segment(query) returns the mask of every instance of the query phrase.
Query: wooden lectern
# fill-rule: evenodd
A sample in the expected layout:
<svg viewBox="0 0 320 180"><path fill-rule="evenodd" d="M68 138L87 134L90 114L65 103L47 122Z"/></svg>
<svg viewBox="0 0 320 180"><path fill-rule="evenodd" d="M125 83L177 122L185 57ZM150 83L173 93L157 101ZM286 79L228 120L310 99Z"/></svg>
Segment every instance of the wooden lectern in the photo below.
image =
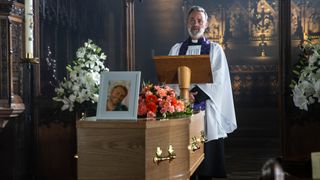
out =
<svg viewBox="0 0 320 180"><path fill-rule="evenodd" d="M154 56L153 59L156 65L157 75L159 82L164 82L170 84L179 84L180 91L180 95L181 99L188 100L189 98L189 93L190 83L194 83L198 84L205 83L213 83L210 59L209 55L189 55L187 56Z"/></svg>

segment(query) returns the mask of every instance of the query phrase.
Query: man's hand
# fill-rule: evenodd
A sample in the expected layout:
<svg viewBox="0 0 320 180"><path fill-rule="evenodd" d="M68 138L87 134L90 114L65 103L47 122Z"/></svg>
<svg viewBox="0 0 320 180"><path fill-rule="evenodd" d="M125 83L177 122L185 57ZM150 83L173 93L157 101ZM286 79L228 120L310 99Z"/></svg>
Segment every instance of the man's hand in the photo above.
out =
<svg viewBox="0 0 320 180"><path fill-rule="evenodd" d="M189 95L189 99L190 103L194 103L195 101L195 95L199 94L198 93L197 91L191 92L190 90Z"/></svg>

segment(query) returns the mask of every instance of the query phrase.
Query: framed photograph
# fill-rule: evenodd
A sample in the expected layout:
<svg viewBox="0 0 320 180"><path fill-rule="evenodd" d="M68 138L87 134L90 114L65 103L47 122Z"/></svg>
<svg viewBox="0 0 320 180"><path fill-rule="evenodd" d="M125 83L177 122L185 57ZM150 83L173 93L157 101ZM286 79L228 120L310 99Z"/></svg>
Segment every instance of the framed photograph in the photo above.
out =
<svg viewBox="0 0 320 180"><path fill-rule="evenodd" d="M97 113L97 120L136 120L137 118L138 102L140 82L141 72L139 71L121 71L107 72L108 71L101 73L101 77Z"/></svg>

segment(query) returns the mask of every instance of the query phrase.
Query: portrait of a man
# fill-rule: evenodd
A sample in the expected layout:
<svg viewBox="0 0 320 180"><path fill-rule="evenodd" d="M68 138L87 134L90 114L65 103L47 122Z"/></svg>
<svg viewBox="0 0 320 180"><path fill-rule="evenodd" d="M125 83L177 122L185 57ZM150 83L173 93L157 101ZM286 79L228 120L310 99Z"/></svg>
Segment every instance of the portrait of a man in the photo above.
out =
<svg viewBox="0 0 320 180"><path fill-rule="evenodd" d="M110 79L109 84L109 88L107 92L106 109L106 111L128 111L128 103L130 89L129 91L128 87L130 87L130 81L111 81Z"/></svg>

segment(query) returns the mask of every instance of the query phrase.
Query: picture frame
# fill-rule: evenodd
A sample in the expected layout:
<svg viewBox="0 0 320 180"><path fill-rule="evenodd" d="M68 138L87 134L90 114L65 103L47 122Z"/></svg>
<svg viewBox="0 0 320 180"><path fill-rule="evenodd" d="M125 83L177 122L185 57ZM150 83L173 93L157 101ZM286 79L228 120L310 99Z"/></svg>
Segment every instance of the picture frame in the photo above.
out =
<svg viewBox="0 0 320 180"><path fill-rule="evenodd" d="M137 120L138 102L139 93L140 87L140 83L141 71L106 71L101 73L100 84L99 96L97 110L97 120Z"/></svg>

